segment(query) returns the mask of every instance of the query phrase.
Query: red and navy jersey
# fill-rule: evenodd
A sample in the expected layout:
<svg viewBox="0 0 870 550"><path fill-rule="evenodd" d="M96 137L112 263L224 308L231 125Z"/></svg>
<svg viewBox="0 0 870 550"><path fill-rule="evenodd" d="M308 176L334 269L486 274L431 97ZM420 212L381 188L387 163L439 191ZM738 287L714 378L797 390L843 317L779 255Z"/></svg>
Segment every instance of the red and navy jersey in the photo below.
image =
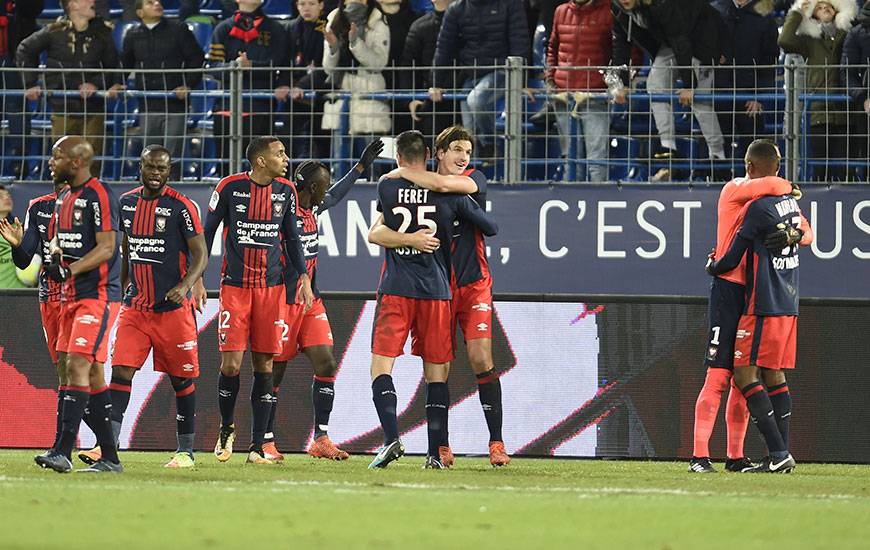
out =
<svg viewBox="0 0 870 550"><path fill-rule="evenodd" d="M218 227L223 222L223 241L225 249L222 271L222 284L245 288L259 288L276 286L284 283L283 270L288 256L293 269L300 274L305 272L305 263L299 238L296 232L296 212L298 200L294 186L287 179L277 178L264 187L251 180L248 173L240 173L222 179L215 188L210 200L205 229L207 244L209 251Z"/></svg>
<svg viewBox="0 0 870 550"><path fill-rule="evenodd" d="M190 260L190 252L187 240L203 232L196 205L184 195L168 186L164 187L160 195L154 198L143 198L141 186L121 195L120 201L121 226L127 241L129 257L124 259L128 264L128 272L131 284L126 290L123 303L137 310L149 312L165 312L177 309L182 305L166 300L166 294L180 282L187 272Z"/></svg>
<svg viewBox="0 0 870 550"><path fill-rule="evenodd" d="M453 274L456 287L463 287L490 276L486 252L484 237L479 228L467 220L460 220L459 225L454 228L454 235L452 255ZM469 196L485 211L486 205L487 181L483 173L475 169L468 169L462 174L472 178L477 186L477 191Z"/></svg>
<svg viewBox="0 0 870 550"><path fill-rule="evenodd" d="M344 198L360 174L353 168L346 175L336 182L327 190L321 203L307 210L298 203L296 213L296 226L305 259L306 269L311 281L311 287L316 297L320 296L319 290L316 284L316 274L319 246L319 233L318 220L320 213L332 207ZM287 303L294 303L297 284L299 275L292 268L285 271L285 283L287 290Z"/></svg>
<svg viewBox="0 0 870 550"><path fill-rule="evenodd" d="M497 225L490 220L476 202L466 195L442 194L418 187L404 179L394 179L383 177L378 184L378 207L383 213L385 226L401 233L412 233L427 227L435 231L435 235L441 242L441 246L432 254L422 253L410 247L387 249L379 286L378 293L423 299L450 299L451 250L454 222L459 219L469 220L490 237L497 232Z"/></svg>
<svg viewBox="0 0 870 550"><path fill-rule="evenodd" d="M746 255L746 314L762 316L798 316L799 286L799 260L798 253L799 245L795 244L778 251L771 252L764 245L765 236L774 230L779 223L798 228L801 224L801 212L796 199L790 195L776 197L764 197L755 201L749 206L742 226L738 233L739 237L752 241L752 246Z"/></svg>
<svg viewBox="0 0 870 550"><path fill-rule="evenodd" d="M52 261L48 246L56 233L54 212L57 195L53 192L33 199L29 204L24 223L24 234L21 245L12 250L14 261L17 267L24 269L29 265L34 254L40 255L43 266L40 270L38 281L38 293L40 302L56 302L61 300L61 285L48 277L43 268Z"/></svg>
<svg viewBox="0 0 870 550"><path fill-rule="evenodd" d="M63 252L64 261L71 263L80 259L97 246L96 233L112 231L117 232L119 227L119 211L117 198L108 186L93 177L87 182L78 188L68 188L61 192L56 201L55 210L57 219L56 226L59 245ZM98 299L111 302L117 302L121 300L119 247L117 245L111 258L91 271L74 276L62 285L62 301L66 302L84 299Z"/></svg>

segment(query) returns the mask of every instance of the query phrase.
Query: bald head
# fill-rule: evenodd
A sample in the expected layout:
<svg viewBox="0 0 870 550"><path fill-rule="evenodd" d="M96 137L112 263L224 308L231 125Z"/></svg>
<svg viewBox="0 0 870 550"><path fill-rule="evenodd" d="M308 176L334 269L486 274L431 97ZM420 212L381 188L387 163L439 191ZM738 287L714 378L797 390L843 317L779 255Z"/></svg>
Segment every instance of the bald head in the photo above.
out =
<svg viewBox="0 0 870 550"><path fill-rule="evenodd" d="M94 151L92 145L81 136L63 136L55 143L54 147L58 148L60 152L71 160L75 160L79 159L86 164L90 164L94 156Z"/></svg>
<svg viewBox="0 0 870 550"><path fill-rule="evenodd" d="M90 168L94 155L93 145L80 136L64 136L55 143L52 149L52 154L49 164L54 181L56 185L68 184L74 187L83 184L91 177Z"/></svg>

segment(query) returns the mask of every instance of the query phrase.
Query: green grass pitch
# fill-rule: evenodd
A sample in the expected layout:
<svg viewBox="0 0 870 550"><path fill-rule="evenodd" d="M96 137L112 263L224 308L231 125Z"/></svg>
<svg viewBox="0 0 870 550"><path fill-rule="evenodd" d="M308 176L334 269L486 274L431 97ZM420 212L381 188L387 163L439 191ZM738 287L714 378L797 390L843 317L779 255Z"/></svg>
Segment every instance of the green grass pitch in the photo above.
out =
<svg viewBox="0 0 870 550"><path fill-rule="evenodd" d="M449 471L422 470L422 457L406 457L382 471L367 471L369 457L357 456L342 464L291 454L283 464L272 466L244 465L244 454L235 454L228 463L218 464L210 454L200 453L194 471L169 471L161 467L170 454L123 452L124 475L60 475L34 466L33 451L0 451L0 548L115 548L126 550L137 548L421 548L736 549L870 548L870 466L800 464L792 475L688 474L685 462L587 461L515 459L508 467L495 470L484 459L457 457L456 467Z"/></svg>

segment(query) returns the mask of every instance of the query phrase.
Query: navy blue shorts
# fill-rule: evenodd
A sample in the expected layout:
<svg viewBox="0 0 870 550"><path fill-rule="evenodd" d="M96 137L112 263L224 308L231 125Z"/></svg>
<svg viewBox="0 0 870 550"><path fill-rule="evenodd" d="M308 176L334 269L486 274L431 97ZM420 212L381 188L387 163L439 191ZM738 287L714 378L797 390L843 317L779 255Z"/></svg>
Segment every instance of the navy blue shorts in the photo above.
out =
<svg viewBox="0 0 870 550"><path fill-rule="evenodd" d="M709 368L720 368L733 369L735 339L739 321L745 306L745 287L740 285L714 276L711 286L708 315L709 323L708 339L705 354L705 366Z"/></svg>

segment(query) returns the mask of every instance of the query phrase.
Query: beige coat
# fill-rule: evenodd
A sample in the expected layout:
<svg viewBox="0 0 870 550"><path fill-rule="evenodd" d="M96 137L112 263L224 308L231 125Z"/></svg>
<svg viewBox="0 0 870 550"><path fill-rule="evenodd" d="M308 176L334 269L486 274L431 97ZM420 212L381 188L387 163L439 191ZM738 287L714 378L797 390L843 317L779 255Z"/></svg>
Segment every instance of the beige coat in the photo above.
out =
<svg viewBox="0 0 870 550"><path fill-rule="evenodd" d="M387 65L390 48L390 32L381 12L377 8L371 12L363 39L358 39L350 44L349 49L358 62L357 68L339 68L339 51L333 51L327 42L324 46L323 68L332 81L341 81L340 89L353 93L350 102L350 134L389 133L391 129L391 118L388 105L383 102L357 98L357 94L385 91L386 84L382 71ZM328 15L326 28L329 30L338 13L337 8Z"/></svg>

